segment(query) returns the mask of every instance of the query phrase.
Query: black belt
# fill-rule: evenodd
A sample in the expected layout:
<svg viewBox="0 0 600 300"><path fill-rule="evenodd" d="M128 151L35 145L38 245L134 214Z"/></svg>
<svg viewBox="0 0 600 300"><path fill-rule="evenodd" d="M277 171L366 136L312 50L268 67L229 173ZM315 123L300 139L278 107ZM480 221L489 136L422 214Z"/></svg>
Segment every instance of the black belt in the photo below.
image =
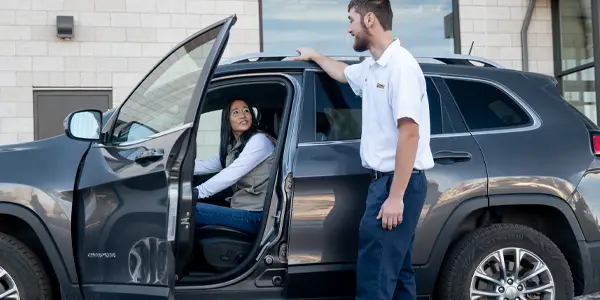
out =
<svg viewBox="0 0 600 300"><path fill-rule="evenodd" d="M386 172L374 171L373 174L373 178L376 179L382 178L384 176L393 175L394 173L394 171ZM413 169L412 172L414 174L424 173L424 171L423 170Z"/></svg>

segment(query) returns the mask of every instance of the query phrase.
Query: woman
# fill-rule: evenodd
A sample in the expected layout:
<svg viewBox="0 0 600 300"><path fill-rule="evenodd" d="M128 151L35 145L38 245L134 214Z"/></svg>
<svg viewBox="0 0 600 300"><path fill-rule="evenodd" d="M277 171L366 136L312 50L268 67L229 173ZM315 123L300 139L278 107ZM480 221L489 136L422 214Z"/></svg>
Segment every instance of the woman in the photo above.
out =
<svg viewBox="0 0 600 300"><path fill-rule="evenodd" d="M201 227L205 225L222 225L235 228L250 234L255 234L263 217L263 209L268 181L273 160L273 154L275 147L275 139L258 130L256 117L251 107L242 100L232 100L223 111L221 125L221 141L219 155L205 160L196 160L194 174L199 175L220 172L204 183L196 187L199 195L199 200L196 206L196 226ZM226 200L230 202L230 208L201 202L201 199L207 198L225 189L233 185L233 196Z"/></svg>

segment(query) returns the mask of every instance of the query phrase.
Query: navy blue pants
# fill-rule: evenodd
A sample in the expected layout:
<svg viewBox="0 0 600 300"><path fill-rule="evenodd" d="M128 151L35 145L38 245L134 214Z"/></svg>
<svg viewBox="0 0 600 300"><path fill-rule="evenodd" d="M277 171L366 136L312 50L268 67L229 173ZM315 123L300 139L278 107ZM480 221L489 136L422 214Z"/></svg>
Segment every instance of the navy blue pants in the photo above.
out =
<svg viewBox="0 0 600 300"><path fill-rule="evenodd" d="M377 219L381 206L388 197L392 181L394 175L386 175L371 182L368 193L365 212L360 224L359 235L359 244L356 274L357 283L356 299L367 300L416 300L416 292L415 273L412 267L412 254L415 231L425 201L427 190L427 181L424 173L412 173L404 195L404 207L402 223L391 230L383 229L381 220Z"/></svg>

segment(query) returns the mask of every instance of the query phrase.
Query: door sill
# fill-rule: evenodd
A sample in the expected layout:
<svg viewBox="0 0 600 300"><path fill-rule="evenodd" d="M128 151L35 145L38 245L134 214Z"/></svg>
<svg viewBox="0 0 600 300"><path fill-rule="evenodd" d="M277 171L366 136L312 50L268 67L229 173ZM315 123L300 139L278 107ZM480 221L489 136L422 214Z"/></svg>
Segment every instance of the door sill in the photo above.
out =
<svg viewBox="0 0 600 300"><path fill-rule="evenodd" d="M220 289L216 290L199 290L187 289L183 290L175 289L175 300L196 300L200 297L205 297L209 299L230 300L247 299L275 300L286 299L282 297L284 291L283 287L275 288L258 288L253 285L246 285L240 289L230 290L224 290Z"/></svg>

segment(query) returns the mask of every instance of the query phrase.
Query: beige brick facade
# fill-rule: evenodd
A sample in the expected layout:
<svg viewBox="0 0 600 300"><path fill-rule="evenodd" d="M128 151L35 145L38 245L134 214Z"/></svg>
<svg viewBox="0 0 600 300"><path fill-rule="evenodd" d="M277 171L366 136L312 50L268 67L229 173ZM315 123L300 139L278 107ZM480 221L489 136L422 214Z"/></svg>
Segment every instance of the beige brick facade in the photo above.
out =
<svg viewBox="0 0 600 300"><path fill-rule="evenodd" d="M183 39L200 29L232 14L237 14L238 21L233 30L224 57L259 51L259 35L258 0L215 1L205 0L0 0L0 145L33 140L34 133L33 106L33 90L47 88L89 88L112 89L114 106L120 104L138 81L166 52ZM56 15L72 15L75 20L75 38L70 41L62 41L56 37Z"/></svg>
<svg viewBox="0 0 600 300"><path fill-rule="evenodd" d="M459 0L460 30L462 54L467 54L474 40L474 45L471 54L488 58L498 62L508 68L522 70L521 37L521 31L529 0ZM536 3L528 33L529 71L554 75L551 12L549 0L535 0Z"/></svg>
<svg viewBox="0 0 600 300"><path fill-rule="evenodd" d="M8 0L0 0L0 144L30 141L34 136L34 120L33 93L34 89L55 88L69 89L76 88L111 89L113 105L119 105L150 67L176 44L194 32L231 14L237 14L238 21L233 30L224 57L260 51L259 0ZM494 60L509 68L522 70L521 53L521 28L529 0L459 0L460 30L462 54L468 53L471 43L475 42L472 54ZM529 71L553 74L552 26L549 0L536 0L536 5L529 31ZM200 146L210 147L210 153L215 153L217 145L219 114L214 112L210 117L204 118L202 127L211 129L198 140ZM75 17L75 38L69 42L56 38L56 15L70 15ZM582 41L581 48L565 50L573 57L586 56L576 51L588 51L589 46Z"/></svg>

